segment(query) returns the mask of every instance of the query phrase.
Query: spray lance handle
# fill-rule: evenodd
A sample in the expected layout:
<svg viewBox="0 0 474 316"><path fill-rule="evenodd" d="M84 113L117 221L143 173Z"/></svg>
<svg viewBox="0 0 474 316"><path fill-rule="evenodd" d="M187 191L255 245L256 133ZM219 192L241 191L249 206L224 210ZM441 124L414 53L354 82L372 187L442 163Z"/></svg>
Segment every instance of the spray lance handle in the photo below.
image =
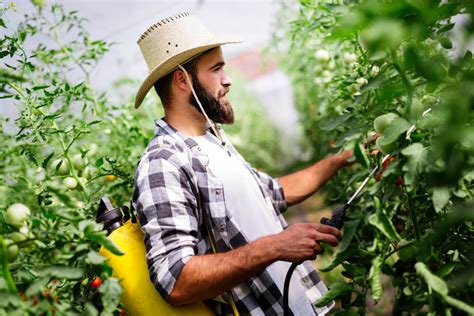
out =
<svg viewBox="0 0 474 316"><path fill-rule="evenodd" d="M328 225L336 228L340 230L343 226L345 217L346 216L346 212L350 205L348 204L344 204L343 206L339 207L338 207L332 211L332 214L330 219L323 217L320 221L321 224Z"/></svg>

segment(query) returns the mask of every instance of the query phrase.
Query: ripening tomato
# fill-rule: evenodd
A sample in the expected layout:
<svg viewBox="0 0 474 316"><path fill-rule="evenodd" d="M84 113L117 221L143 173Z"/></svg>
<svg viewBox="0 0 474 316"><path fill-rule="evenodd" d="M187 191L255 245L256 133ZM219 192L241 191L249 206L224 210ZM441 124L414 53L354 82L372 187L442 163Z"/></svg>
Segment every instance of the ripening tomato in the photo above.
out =
<svg viewBox="0 0 474 316"><path fill-rule="evenodd" d="M374 121L374 128L377 133L382 134L385 130L395 119L399 117L397 114L393 113L386 113L388 114L381 115L377 117Z"/></svg>
<svg viewBox="0 0 474 316"><path fill-rule="evenodd" d="M95 288L97 288L101 285L102 281L100 277L95 277L91 283L91 286Z"/></svg>
<svg viewBox="0 0 474 316"><path fill-rule="evenodd" d="M28 220L31 213L30 209L25 205L21 203L15 203L11 205L10 205L6 211L5 220L6 218L7 223L17 228L19 228Z"/></svg>
<svg viewBox="0 0 474 316"><path fill-rule="evenodd" d="M114 181L117 179L117 176L113 175L106 175L105 177L107 181L113 182Z"/></svg>

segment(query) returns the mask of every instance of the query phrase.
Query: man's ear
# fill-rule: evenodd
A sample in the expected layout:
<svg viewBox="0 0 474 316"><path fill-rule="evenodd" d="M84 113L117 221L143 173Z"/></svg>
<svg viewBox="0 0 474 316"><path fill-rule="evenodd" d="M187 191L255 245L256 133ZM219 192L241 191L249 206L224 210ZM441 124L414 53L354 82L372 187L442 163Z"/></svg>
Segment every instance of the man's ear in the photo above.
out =
<svg viewBox="0 0 474 316"><path fill-rule="evenodd" d="M187 82L187 78L182 70L178 69L173 74L172 79L174 86L175 84L177 88L184 91L190 91L189 86Z"/></svg>

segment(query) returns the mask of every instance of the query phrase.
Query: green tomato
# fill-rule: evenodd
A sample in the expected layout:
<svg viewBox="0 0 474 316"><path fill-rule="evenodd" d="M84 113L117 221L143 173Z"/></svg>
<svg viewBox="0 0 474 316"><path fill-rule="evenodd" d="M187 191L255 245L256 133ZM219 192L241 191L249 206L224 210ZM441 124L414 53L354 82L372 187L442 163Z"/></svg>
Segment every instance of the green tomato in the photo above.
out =
<svg viewBox="0 0 474 316"><path fill-rule="evenodd" d="M31 245L32 245L32 241L26 242L24 242L28 239L30 239L34 238L34 235L30 232L29 232L27 227L23 227L21 228L26 228L27 232L26 234L22 231L20 229L20 232L13 232L10 236L10 237L14 242L18 244L17 246L21 248L27 247Z"/></svg>
<svg viewBox="0 0 474 316"><path fill-rule="evenodd" d="M4 242L7 247L9 261L14 261L18 255L19 251L19 249L17 245L10 239L5 239Z"/></svg>
<svg viewBox="0 0 474 316"><path fill-rule="evenodd" d="M10 236L10 237L15 243L19 243L24 241L28 238L25 235L19 232L13 232Z"/></svg>
<svg viewBox="0 0 474 316"><path fill-rule="evenodd" d="M98 147L97 144L93 143L92 142L89 146L88 150L87 148L87 153L85 155L86 157L90 157L94 155L97 151Z"/></svg>
<svg viewBox="0 0 474 316"><path fill-rule="evenodd" d="M376 140L376 146L381 152L385 154L389 154L398 148L398 142L396 141L393 142L385 145L381 145L380 142L381 137Z"/></svg>
<svg viewBox="0 0 474 316"><path fill-rule="evenodd" d="M416 246L414 245L409 245L399 250L398 253L400 260L407 262L413 259L418 251Z"/></svg>
<svg viewBox="0 0 474 316"><path fill-rule="evenodd" d="M63 184L67 189L71 190L76 188L78 183L77 182L73 177L67 177L63 180Z"/></svg>
<svg viewBox="0 0 474 316"><path fill-rule="evenodd" d="M388 113L377 117L374 121L374 128L377 133L382 134L385 130L395 119L399 117L397 114L393 113Z"/></svg>
<svg viewBox="0 0 474 316"><path fill-rule="evenodd" d="M81 155L82 154L76 154L71 157L71 159L72 163L75 169L79 170L83 170L86 164L85 158L84 160Z"/></svg>
<svg viewBox="0 0 474 316"><path fill-rule="evenodd" d="M67 160L64 158L60 158L55 160L52 162L52 168L57 174L62 175L68 175L69 173L69 168Z"/></svg>
<svg viewBox="0 0 474 316"><path fill-rule="evenodd" d="M86 166L82 172L82 177L84 177L88 179L90 179L94 173L94 172L93 168L92 168L88 166Z"/></svg>
<svg viewBox="0 0 474 316"><path fill-rule="evenodd" d="M6 215L6 219L7 223L17 228L20 228L28 219L31 214L31 212L29 208L25 205L21 203L15 203L11 205L7 208Z"/></svg>

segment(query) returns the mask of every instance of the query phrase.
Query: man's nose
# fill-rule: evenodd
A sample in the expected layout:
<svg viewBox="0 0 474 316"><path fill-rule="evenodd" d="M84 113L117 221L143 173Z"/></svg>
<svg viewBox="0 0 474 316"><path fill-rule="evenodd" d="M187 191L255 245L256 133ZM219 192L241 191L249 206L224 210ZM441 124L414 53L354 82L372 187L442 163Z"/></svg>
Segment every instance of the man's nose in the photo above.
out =
<svg viewBox="0 0 474 316"><path fill-rule="evenodd" d="M232 79L227 75L225 73L221 81L221 84L226 87L230 87L232 84Z"/></svg>

